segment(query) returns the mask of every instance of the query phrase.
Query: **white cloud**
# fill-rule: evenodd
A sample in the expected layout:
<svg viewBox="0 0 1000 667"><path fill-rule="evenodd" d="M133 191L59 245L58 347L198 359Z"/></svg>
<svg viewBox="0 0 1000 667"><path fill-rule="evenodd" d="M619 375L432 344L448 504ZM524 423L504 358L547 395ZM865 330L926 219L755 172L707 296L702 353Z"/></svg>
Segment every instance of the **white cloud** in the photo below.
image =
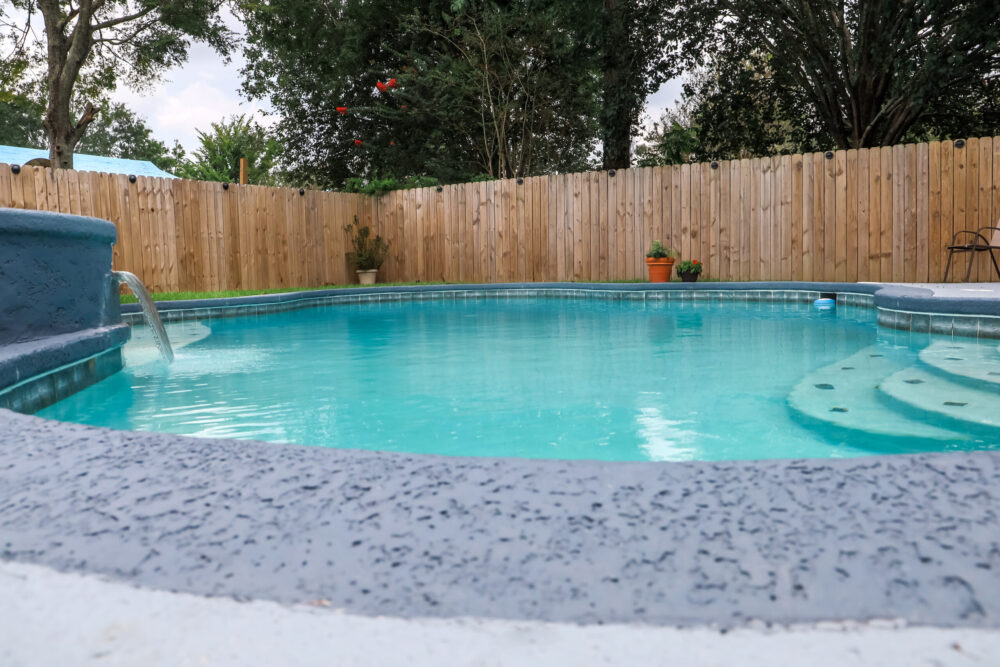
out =
<svg viewBox="0 0 1000 667"><path fill-rule="evenodd" d="M643 132L651 130L654 122L658 121L664 112L668 109L678 105L681 96L684 80L682 76L667 81L654 93L647 99L646 106L640 122Z"/></svg>
<svg viewBox="0 0 1000 667"><path fill-rule="evenodd" d="M243 63L238 53L228 65L209 46L197 44L190 49L188 62L182 67L170 71L148 91L139 92L120 88L113 96L116 100L124 103L146 120L156 138L169 144L176 138L189 153L198 146L196 130L208 130L211 124L235 114L250 114L266 125L273 121L263 115L266 106L240 98L239 91L241 80L239 70Z"/></svg>

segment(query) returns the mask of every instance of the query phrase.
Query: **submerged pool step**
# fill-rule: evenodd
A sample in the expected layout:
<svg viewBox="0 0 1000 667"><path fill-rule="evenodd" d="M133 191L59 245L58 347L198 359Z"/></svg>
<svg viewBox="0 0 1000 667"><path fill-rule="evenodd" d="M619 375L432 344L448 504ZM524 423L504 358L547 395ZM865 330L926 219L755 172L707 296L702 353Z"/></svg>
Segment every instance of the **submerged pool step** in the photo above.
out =
<svg viewBox="0 0 1000 667"><path fill-rule="evenodd" d="M919 353L921 362L960 381L972 380L980 384L985 382L987 387L994 385L1000 389L1000 349L975 343L965 343L957 341L936 341Z"/></svg>
<svg viewBox="0 0 1000 667"><path fill-rule="evenodd" d="M1000 387L982 389L951 381L917 366L896 372L880 384L880 391L902 403L925 412L936 413L964 423L980 426L1000 428Z"/></svg>
<svg viewBox="0 0 1000 667"><path fill-rule="evenodd" d="M805 377L791 392L788 400L791 408L809 418L845 429L879 435L949 441L967 440L969 436L928 424L895 411L881 400L878 387L885 379L899 370L899 363L885 356L884 352L874 346L870 346L845 359L817 370Z"/></svg>
<svg viewBox="0 0 1000 667"><path fill-rule="evenodd" d="M134 367L160 361L160 355L155 345L152 334L148 327L132 327L132 335L128 344L123 348L125 365ZM164 327L174 350L176 351L208 337L211 333L211 329L200 321L189 321L166 323Z"/></svg>

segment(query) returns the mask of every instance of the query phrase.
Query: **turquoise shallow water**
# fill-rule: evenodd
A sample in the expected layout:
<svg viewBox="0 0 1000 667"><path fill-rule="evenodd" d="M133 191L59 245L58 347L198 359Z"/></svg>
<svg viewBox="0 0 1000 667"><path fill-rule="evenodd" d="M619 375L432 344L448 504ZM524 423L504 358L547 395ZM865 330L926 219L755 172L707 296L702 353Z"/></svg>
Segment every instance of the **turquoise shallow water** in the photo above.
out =
<svg viewBox="0 0 1000 667"><path fill-rule="evenodd" d="M211 320L170 326L180 346L171 367L157 361L140 327L126 349L125 370L40 412L40 416L114 428L418 453L614 460L705 460L856 456L876 453L997 447L995 433L887 403L886 410L950 429L962 436L933 442L870 433L864 423L835 427L790 408L789 396L794 387L818 369L873 350L896 371L918 362L918 353L939 338L878 329L873 310L844 307L821 313L808 304L635 302L586 299L518 298L374 303L313 308L272 315Z"/></svg>

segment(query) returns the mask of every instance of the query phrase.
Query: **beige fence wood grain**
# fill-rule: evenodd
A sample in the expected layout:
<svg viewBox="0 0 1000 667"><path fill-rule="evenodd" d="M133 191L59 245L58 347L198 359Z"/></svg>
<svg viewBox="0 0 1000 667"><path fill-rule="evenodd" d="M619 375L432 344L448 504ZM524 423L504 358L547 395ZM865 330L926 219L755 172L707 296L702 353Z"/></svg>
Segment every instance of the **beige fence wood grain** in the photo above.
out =
<svg viewBox="0 0 1000 667"><path fill-rule="evenodd" d="M681 259L699 259L707 277L724 280L941 281L947 255L945 248L955 231L996 224L1000 214L1000 137L968 138L960 148L952 141L819 153L680 165L514 179L391 192L375 198L352 194L213 183L107 174L22 167L19 174L0 164L0 206L76 213L111 220L119 230L113 253L113 267L134 272L154 291L290 288L356 282L344 258L350 242L344 226L356 217L390 242L390 253L380 275L381 280L463 282L645 279L644 253L655 239L677 250ZM988 257L976 257L972 279L996 280ZM960 256L950 278L964 279L968 256Z"/></svg>

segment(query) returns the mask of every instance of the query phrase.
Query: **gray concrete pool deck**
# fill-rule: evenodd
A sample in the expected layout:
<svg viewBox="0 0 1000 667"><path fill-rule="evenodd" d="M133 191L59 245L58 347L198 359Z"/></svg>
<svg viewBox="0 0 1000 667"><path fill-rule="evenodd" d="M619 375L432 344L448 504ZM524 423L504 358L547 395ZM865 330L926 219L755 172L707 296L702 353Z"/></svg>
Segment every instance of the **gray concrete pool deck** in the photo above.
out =
<svg viewBox="0 0 1000 667"><path fill-rule="evenodd" d="M671 463L633 463L444 457L192 438L86 427L0 411L0 557L69 571L90 572L158 589L292 603L321 599L353 613L407 617L487 617L565 622L739 627L753 620L777 623L898 618L912 624L1000 628L1000 451L936 453L838 459Z"/></svg>

